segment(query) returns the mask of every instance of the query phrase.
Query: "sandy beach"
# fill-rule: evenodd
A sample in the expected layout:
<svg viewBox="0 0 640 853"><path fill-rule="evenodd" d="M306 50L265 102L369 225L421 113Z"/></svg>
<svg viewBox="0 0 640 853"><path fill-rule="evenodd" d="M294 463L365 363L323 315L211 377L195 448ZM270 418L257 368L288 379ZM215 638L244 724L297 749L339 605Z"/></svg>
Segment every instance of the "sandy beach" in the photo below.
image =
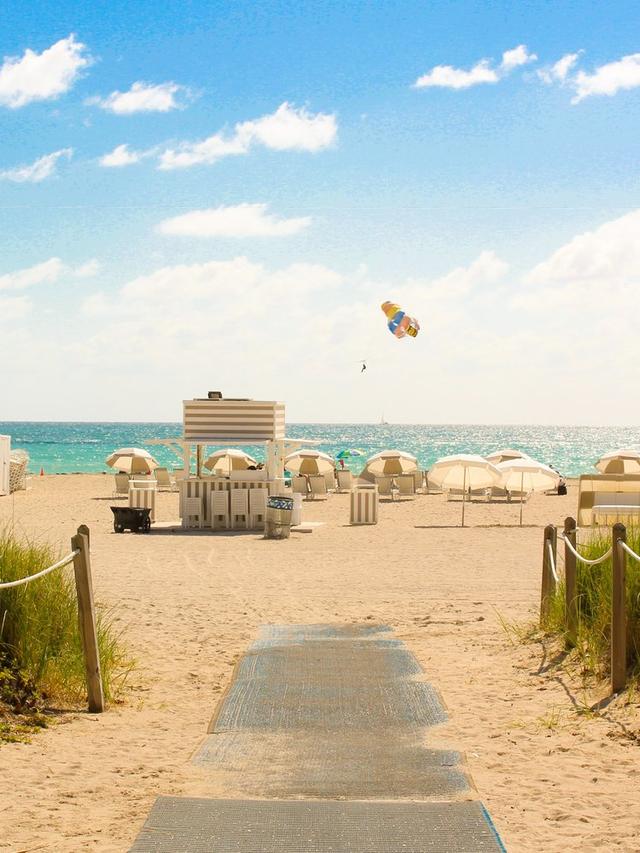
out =
<svg viewBox="0 0 640 853"><path fill-rule="evenodd" d="M79 523L90 525L96 597L113 609L137 665L122 701L100 716L71 711L26 744L3 744L0 748L0 849L10 851L125 851L134 839L157 795L232 796L238 794L190 762L239 657L264 623L371 622L388 624L409 647L443 697L450 717L430 741L465 753L468 770L509 851L640 850L638 767L638 706L616 700L598 713L583 713L598 695L584 695L578 682L552 666L554 651L539 643L523 645L508 636L501 623L533 620L539 600L542 527L575 513L576 493L572 486L567 497L535 495L524 509L525 526L519 529L517 505L473 503L467 508L467 528L459 529L460 505L439 495L419 496L416 500L381 504L378 526L350 528L347 494L304 505L304 519L325 523L310 534L293 534L289 541L264 541L259 534L219 535L154 531L150 536L114 535L110 508L113 477L98 475L33 477L30 490L0 500L0 525L11 521L27 535L59 544L62 552ZM158 520L177 519L177 494L159 494Z"/></svg>

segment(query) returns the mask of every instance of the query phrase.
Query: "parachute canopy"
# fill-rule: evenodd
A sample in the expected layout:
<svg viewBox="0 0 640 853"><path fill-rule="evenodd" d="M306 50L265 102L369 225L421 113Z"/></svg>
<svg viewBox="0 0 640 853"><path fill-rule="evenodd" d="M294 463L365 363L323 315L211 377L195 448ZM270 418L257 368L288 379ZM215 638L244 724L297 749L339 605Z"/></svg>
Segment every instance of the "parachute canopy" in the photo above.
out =
<svg viewBox="0 0 640 853"><path fill-rule="evenodd" d="M397 338L401 338L407 335L411 337L416 337L420 328L418 321L414 318L407 315L397 304L387 301L382 304L381 308L387 318L389 331Z"/></svg>

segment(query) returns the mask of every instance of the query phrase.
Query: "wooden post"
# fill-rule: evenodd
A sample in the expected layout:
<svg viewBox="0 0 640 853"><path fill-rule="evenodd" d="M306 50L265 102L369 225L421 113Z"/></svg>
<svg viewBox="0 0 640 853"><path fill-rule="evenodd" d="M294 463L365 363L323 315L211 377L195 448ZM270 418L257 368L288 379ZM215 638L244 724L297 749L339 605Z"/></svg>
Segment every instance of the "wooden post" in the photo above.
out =
<svg viewBox="0 0 640 853"><path fill-rule="evenodd" d="M71 548L80 552L74 557L74 569L78 606L79 627L84 656L87 686L89 712L96 713L104 712L104 700L99 655L90 561L89 540L89 528L82 524L71 541Z"/></svg>
<svg viewBox="0 0 640 853"><path fill-rule="evenodd" d="M547 525L544 530L542 572L540 617L540 624L544 625L548 617L551 599L555 593L556 584L551 567L548 545L550 543L555 561L557 542L557 531L554 525Z"/></svg>
<svg viewBox="0 0 640 853"><path fill-rule="evenodd" d="M612 535L612 602L611 625L611 689L614 694L624 689L626 685L626 673L627 669L626 652L626 586L625 582L626 566L626 554L620 545L620 541L626 542L626 529L623 524L618 523L613 526Z"/></svg>
<svg viewBox="0 0 640 853"><path fill-rule="evenodd" d="M570 550L569 545L576 547L576 521L571 517L566 517L564 524L565 547L564 552L565 574L565 596L566 644L571 647L575 646L577 638L578 612L576 593L577 561L574 553Z"/></svg>

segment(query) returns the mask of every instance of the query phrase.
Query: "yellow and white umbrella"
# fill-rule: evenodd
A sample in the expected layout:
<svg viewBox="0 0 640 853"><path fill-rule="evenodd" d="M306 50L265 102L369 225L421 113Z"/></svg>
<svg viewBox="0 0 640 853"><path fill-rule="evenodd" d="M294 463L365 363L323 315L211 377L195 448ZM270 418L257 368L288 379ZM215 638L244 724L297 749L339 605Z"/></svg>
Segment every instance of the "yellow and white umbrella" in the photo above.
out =
<svg viewBox="0 0 640 853"><path fill-rule="evenodd" d="M482 489L501 485L502 475L496 466L479 455L469 454L459 454L441 458L429 469L428 476L429 481L445 490L462 490L462 526L464 526L466 490Z"/></svg>
<svg viewBox="0 0 640 853"><path fill-rule="evenodd" d="M299 450L285 457L285 468L294 474L309 475L325 474L333 472L335 468L335 462L333 458L327 454L320 451L308 449L310 450Z"/></svg>
<svg viewBox="0 0 640 853"><path fill-rule="evenodd" d="M256 460L248 454L241 450L233 448L222 448L209 455L203 464L205 468L215 474L222 475L229 474L233 471L247 470L251 466L257 466Z"/></svg>
<svg viewBox="0 0 640 853"><path fill-rule="evenodd" d="M512 448L506 448L504 449L498 450L490 454L485 457L488 461L495 465L503 462L517 459L528 458L528 454Z"/></svg>
<svg viewBox="0 0 640 853"><path fill-rule="evenodd" d="M595 466L601 473L608 474L636 474L640 475L640 452L632 449L620 450L611 451L600 458Z"/></svg>
<svg viewBox="0 0 640 853"><path fill-rule="evenodd" d="M496 466L503 476L502 486L509 491L520 491L520 526L522 526L523 498L525 492L545 491L557 487L560 480L560 474L548 466L528 458L509 460L501 463Z"/></svg>
<svg viewBox="0 0 640 853"><path fill-rule="evenodd" d="M108 466L125 473L132 474L149 474L159 466L157 460L146 450L139 448L122 448L113 452L105 461Z"/></svg>
<svg viewBox="0 0 640 853"><path fill-rule="evenodd" d="M394 450L386 450L372 456L368 459L361 475L366 478L367 474L375 476L393 476L405 473L410 473L418 469L418 462L416 457L411 454L402 451Z"/></svg>

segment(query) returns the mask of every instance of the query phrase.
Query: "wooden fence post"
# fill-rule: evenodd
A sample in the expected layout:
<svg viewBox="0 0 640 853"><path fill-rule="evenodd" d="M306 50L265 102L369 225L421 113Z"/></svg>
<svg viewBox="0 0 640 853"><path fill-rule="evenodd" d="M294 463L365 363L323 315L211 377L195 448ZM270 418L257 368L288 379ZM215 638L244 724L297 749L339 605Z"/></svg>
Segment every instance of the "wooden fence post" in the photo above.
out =
<svg viewBox="0 0 640 853"><path fill-rule="evenodd" d="M577 626L578 620L576 590L577 560L569 545L576 547L576 521L571 517L566 517L564 525L565 546L564 550L565 582L566 641L568 646L575 646L577 638Z"/></svg>
<svg viewBox="0 0 640 853"><path fill-rule="evenodd" d="M626 672L627 668L626 653L626 586L625 582L626 568L626 554L618 542L626 542L626 529L623 524L618 523L613 526L612 533L612 602L611 625L611 689L614 694L624 689L626 685Z"/></svg>
<svg viewBox="0 0 640 853"><path fill-rule="evenodd" d="M544 530L541 591L540 624L544 625L549 615L550 603L552 598L555 593L556 584L551 567L548 544L551 545L554 561L556 557L557 541L557 531L554 525L547 525Z"/></svg>
<svg viewBox="0 0 640 853"><path fill-rule="evenodd" d="M78 606L78 615L80 635L82 643L85 663L89 712L98 713L104 711L104 700L99 655L90 561L89 530L86 525L80 525L76 535L72 537L71 544L73 550L79 549L79 553L74 558L74 569Z"/></svg>

